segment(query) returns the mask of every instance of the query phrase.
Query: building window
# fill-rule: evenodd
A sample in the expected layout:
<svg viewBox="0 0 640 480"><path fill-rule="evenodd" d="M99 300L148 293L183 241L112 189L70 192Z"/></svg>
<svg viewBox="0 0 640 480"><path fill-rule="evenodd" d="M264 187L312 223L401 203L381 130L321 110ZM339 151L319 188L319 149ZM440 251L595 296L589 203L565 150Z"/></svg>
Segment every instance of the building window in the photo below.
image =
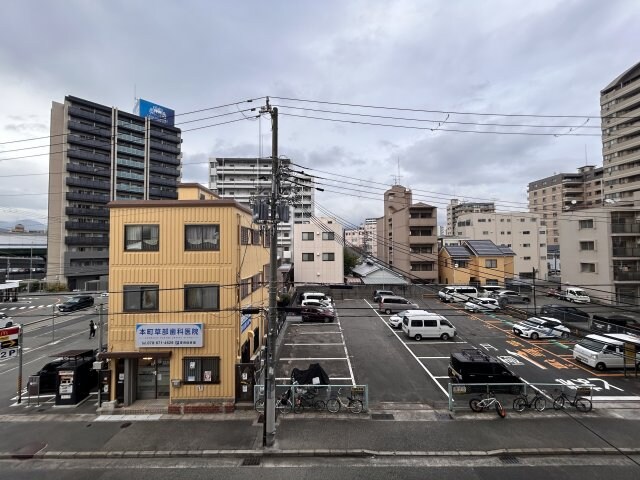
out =
<svg viewBox="0 0 640 480"><path fill-rule="evenodd" d="M183 382L186 384L220 384L220 357L183 357Z"/></svg>
<svg viewBox="0 0 640 480"><path fill-rule="evenodd" d="M594 227L593 219L588 219L586 220L580 220L579 223L579 229L593 229Z"/></svg>
<svg viewBox="0 0 640 480"><path fill-rule="evenodd" d="M302 260L303 262L307 262L314 261L314 254L312 253L302 253Z"/></svg>
<svg viewBox="0 0 640 480"><path fill-rule="evenodd" d="M522 234L525 235L529 235L530 233L530 231L523 231Z"/></svg>
<svg viewBox="0 0 640 480"><path fill-rule="evenodd" d="M159 225L125 225L125 251L159 251Z"/></svg>
<svg viewBox="0 0 640 480"><path fill-rule="evenodd" d="M588 250L595 250L595 242L593 241L580 241L580 249L581 251Z"/></svg>
<svg viewBox="0 0 640 480"><path fill-rule="evenodd" d="M302 240L305 241L313 241L314 239L314 233L312 232L302 232Z"/></svg>
<svg viewBox="0 0 640 480"><path fill-rule="evenodd" d="M184 309L190 311L215 311L219 310L219 285L185 285L184 292Z"/></svg>
<svg viewBox="0 0 640 480"><path fill-rule="evenodd" d="M247 297L251 292L251 279L242 279L240 283L240 298L243 299Z"/></svg>
<svg viewBox="0 0 640 480"><path fill-rule="evenodd" d="M596 267L595 263L580 263L580 268L581 273L595 273L596 271Z"/></svg>
<svg viewBox="0 0 640 480"><path fill-rule="evenodd" d="M483 231L483 235L488 235L489 233L489 231Z"/></svg>
<svg viewBox="0 0 640 480"><path fill-rule="evenodd" d="M219 239L220 226L216 224L211 225L185 225L185 250L190 251L216 251L220 250ZM247 242L248 240L248 230L247 232Z"/></svg>
<svg viewBox="0 0 640 480"><path fill-rule="evenodd" d="M530 244L528 243L526 243L521 245L524 247L530 247Z"/></svg>
<svg viewBox="0 0 640 480"><path fill-rule="evenodd" d="M522 258L524 259L523 260L527 261L532 259L531 258L530 256L526 256Z"/></svg>
<svg viewBox="0 0 640 480"><path fill-rule="evenodd" d="M325 261L335 261L335 253L323 253L322 256L322 260Z"/></svg>
<svg viewBox="0 0 640 480"><path fill-rule="evenodd" d="M251 241L250 233L251 231L252 230L247 227L240 227L240 244L243 245L249 245Z"/></svg>
<svg viewBox="0 0 640 480"><path fill-rule="evenodd" d="M486 259L485 262L485 267L488 268L497 268L497 260L495 259Z"/></svg>
<svg viewBox="0 0 640 480"><path fill-rule="evenodd" d="M335 235L334 232L323 232L322 235L322 240L334 240Z"/></svg>
<svg viewBox="0 0 640 480"><path fill-rule="evenodd" d="M123 311L127 312L150 311L158 311L159 299L159 287L156 285L139 285L135 286L123 286L124 300Z"/></svg>

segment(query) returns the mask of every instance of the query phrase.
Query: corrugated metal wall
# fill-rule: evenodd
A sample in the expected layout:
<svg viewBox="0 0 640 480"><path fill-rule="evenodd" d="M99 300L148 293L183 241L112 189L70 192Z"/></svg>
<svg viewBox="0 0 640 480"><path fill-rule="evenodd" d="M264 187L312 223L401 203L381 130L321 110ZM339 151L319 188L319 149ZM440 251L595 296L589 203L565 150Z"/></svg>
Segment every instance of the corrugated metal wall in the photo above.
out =
<svg viewBox="0 0 640 480"><path fill-rule="evenodd" d="M170 379L183 379L182 358L188 356L219 356L221 360L221 383L217 385L185 385L179 388L171 387L171 399L232 399L235 394L234 365L238 360L240 345L249 337L249 332L258 327L264 332L260 314L252 316L252 325L240 336L240 306L266 306L268 297L267 287L260 288L238 304L238 280L249 278L263 271L263 266L269 262L269 250L260 246L239 244L239 226L252 227L250 214L230 206L219 207L209 206L195 207L159 207L112 208L110 222L110 258L109 351L135 351L135 323L205 323L203 348L173 348L170 363ZM159 313L123 314L123 285L159 285ZM183 286L190 284L220 284L220 312L184 312L184 299ZM220 224L220 250L213 252L184 251L184 224ZM138 224L159 224L159 252L124 252L124 226ZM151 352L155 349L140 349Z"/></svg>

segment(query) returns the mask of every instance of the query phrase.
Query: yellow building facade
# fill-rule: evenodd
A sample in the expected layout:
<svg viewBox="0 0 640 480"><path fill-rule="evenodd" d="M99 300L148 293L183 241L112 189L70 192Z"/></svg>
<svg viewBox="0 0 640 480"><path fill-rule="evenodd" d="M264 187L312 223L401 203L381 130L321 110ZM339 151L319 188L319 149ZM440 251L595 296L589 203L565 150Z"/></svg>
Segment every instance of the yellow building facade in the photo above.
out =
<svg viewBox="0 0 640 480"><path fill-rule="evenodd" d="M230 411L238 400L251 400L253 376L251 366L260 350L266 320L263 314L242 314L242 310L251 307L266 308L268 301L269 247L265 233L252 223L251 211L231 199L221 199L204 187L190 184L179 188L179 200L153 201L117 201L110 203L109 327L107 352L100 357L107 360L111 375L109 397L112 406L128 406L139 400L167 400L167 412Z"/></svg>
<svg viewBox="0 0 640 480"><path fill-rule="evenodd" d="M506 281L514 277L514 258L515 254L509 247L497 246L488 240L477 240L475 241L463 241L461 245L451 245L441 248L439 252L439 280L442 285L504 285Z"/></svg>

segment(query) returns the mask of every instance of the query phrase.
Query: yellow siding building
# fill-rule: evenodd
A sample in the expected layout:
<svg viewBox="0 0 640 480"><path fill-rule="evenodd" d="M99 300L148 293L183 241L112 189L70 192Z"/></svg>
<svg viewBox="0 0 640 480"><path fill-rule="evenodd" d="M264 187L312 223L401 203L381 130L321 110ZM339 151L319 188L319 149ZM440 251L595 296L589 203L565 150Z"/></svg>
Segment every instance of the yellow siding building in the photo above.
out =
<svg viewBox="0 0 640 480"><path fill-rule="evenodd" d="M262 314L242 315L241 310L248 307L268 307L269 240L252 222L251 211L230 199L222 199L199 184L180 185L178 200L154 201L117 201L110 203L109 328L107 352L100 357L108 360L108 367L112 373L109 391L111 406L128 406L138 400L166 400L168 412L230 411L238 399L251 400L253 375L250 367L260 348L266 320Z"/></svg>
<svg viewBox="0 0 640 480"><path fill-rule="evenodd" d="M506 280L513 278L515 253L507 246L496 246L491 240L463 240L460 245L448 245L439 250L439 275L441 284L456 285L504 285Z"/></svg>

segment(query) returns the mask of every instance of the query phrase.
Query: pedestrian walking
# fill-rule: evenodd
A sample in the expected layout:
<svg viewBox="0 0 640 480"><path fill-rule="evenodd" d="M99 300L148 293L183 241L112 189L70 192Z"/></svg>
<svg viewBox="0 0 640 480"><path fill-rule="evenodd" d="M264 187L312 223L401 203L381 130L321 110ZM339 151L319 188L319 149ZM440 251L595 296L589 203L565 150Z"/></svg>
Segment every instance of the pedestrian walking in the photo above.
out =
<svg viewBox="0 0 640 480"><path fill-rule="evenodd" d="M89 326L90 330L90 333L89 338L95 338L96 328L96 326L93 320L90 320Z"/></svg>

